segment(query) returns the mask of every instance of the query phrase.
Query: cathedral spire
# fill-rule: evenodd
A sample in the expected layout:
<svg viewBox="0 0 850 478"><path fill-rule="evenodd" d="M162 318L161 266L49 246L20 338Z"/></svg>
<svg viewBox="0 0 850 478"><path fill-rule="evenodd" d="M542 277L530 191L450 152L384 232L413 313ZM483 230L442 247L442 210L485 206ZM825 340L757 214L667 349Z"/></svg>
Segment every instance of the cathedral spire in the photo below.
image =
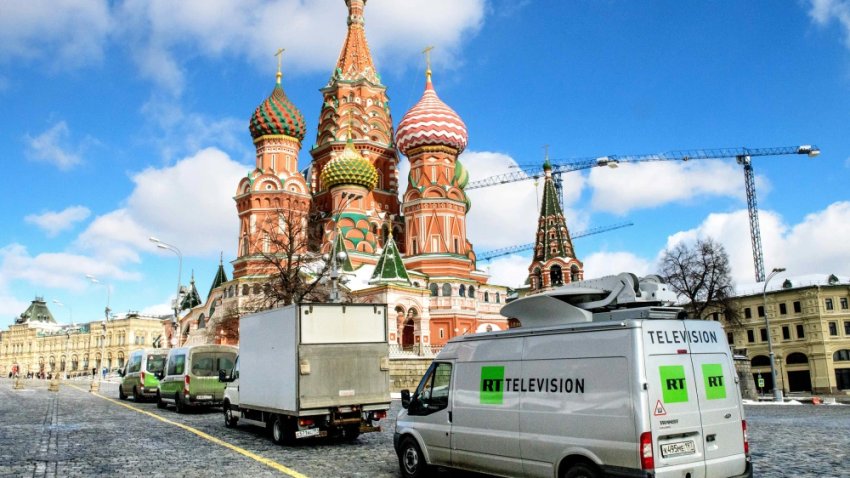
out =
<svg viewBox="0 0 850 478"><path fill-rule="evenodd" d="M349 12L347 21L348 29L345 42L339 57L331 83L337 80L352 81L365 79L376 85L380 85L381 81L374 66L365 33L364 11L366 0L345 0Z"/></svg>

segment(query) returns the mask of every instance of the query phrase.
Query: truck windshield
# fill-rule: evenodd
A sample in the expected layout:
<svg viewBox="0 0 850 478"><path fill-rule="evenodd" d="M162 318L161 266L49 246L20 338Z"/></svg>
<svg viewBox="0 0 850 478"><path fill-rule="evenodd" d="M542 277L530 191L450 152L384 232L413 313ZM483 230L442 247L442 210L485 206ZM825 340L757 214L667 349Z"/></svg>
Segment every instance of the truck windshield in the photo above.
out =
<svg viewBox="0 0 850 478"><path fill-rule="evenodd" d="M192 358L192 375L199 376L218 376L218 370L232 370L236 355L235 353L219 352L201 352L196 354Z"/></svg>
<svg viewBox="0 0 850 478"><path fill-rule="evenodd" d="M152 373L157 373L163 371L165 364L166 360L166 356L162 355L149 355L147 359L146 370Z"/></svg>

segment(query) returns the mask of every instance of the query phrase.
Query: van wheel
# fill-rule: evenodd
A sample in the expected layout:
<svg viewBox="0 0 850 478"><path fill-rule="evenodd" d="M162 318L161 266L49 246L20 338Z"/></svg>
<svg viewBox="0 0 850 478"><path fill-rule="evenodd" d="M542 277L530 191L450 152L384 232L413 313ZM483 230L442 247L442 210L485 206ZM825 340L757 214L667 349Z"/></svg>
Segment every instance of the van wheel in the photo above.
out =
<svg viewBox="0 0 850 478"><path fill-rule="evenodd" d="M404 478L421 478L429 475L429 467L425 460L420 448L414 438L407 437L402 440L400 447L399 462L401 473Z"/></svg>
<svg viewBox="0 0 850 478"><path fill-rule="evenodd" d="M158 409L164 409L167 407L167 403L165 403L162 399L160 394L158 390L156 400Z"/></svg>
<svg viewBox="0 0 850 478"><path fill-rule="evenodd" d="M123 390L123 386L119 384L119 399L122 400L127 400L128 397L127 396L124 392Z"/></svg>
<svg viewBox="0 0 850 478"><path fill-rule="evenodd" d="M185 403L182 398L180 393L179 393L175 395L175 405L177 413L182 414L187 412L187 407Z"/></svg>
<svg viewBox="0 0 850 478"><path fill-rule="evenodd" d="M138 392L138 388L134 386L133 391L133 395L134 401L138 402L142 402L144 400L143 399L142 395Z"/></svg>
<svg viewBox="0 0 850 478"><path fill-rule="evenodd" d="M286 432L287 434L287 427L285 422L283 418L279 415L275 415L272 420L271 433L272 441L276 444L280 445L287 441Z"/></svg>
<svg viewBox="0 0 850 478"><path fill-rule="evenodd" d="M592 465L586 464L588 463L579 462L568 469L566 473L562 476L565 478L599 478L599 474L596 468Z"/></svg>
<svg viewBox="0 0 850 478"><path fill-rule="evenodd" d="M226 428L236 428L238 420L234 415L229 402L225 402L223 406L224 420Z"/></svg>

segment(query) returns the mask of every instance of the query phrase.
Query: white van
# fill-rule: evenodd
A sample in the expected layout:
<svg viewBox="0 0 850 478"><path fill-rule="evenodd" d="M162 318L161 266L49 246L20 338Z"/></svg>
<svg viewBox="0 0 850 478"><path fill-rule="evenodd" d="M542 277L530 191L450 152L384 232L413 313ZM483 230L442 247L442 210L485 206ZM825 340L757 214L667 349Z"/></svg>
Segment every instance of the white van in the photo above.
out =
<svg viewBox="0 0 850 478"><path fill-rule="evenodd" d="M685 320L680 308L658 306L666 291L655 276L640 281L629 273L580 283L512 302L504 307L501 314L519 320L523 326L504 331L462 336L451 340L438 355L413 394L402 391L402 409L397 420L394 442L403 477L423 477L433 464L504 476L563 478L590 477L653 477L657 478L752 477L746 428L736 374L724 331L716 321Z"/></svg>

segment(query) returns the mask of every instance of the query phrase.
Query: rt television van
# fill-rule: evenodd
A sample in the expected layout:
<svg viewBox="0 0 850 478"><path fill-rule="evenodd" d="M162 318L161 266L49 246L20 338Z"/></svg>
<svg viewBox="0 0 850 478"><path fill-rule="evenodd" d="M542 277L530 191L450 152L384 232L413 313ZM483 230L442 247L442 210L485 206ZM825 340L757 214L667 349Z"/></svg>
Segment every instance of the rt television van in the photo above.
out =
<svg viewBox="0 0 850 478"><path fill-rule="evenodd" d="M452 467L501 476L564 478L638 477L647 478L752 478L745 417L731 352L722 328L717 322L687 319L683 309L663 305L672 295L656 275L641 279L627 273L581 282L517 300L503 307L502 314L519 322L519 328L457 337L449 341L435 359L414 392L402 391L402 407L397 419L394 441L402 476L410 478L425 476L431 466Z"/></svg>

